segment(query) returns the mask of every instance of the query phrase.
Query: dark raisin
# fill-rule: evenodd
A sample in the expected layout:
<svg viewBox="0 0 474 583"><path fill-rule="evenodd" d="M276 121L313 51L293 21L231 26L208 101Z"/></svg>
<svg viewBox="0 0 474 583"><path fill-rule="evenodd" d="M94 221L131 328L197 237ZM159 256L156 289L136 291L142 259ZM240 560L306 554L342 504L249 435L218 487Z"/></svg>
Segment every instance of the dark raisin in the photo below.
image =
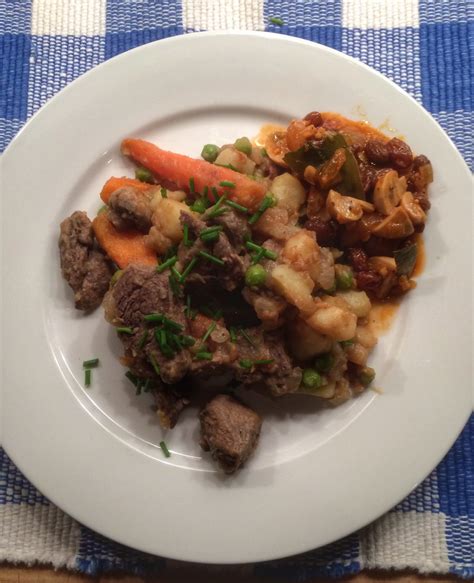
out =
<svg viewBox="0 0 474 583"><path fill-rule="evenodd" d="M414 225L415 234L416 233L422 233L424 231L425 225L424 223L419 223L421 224Z"/></svg>
<svg viewBox="0 0 474 583"><path fill-rule="evenodd" d="M430 164L430 160L427 157L423 155L419 155L414 158L413 163L413 168L416 170L428 164Z"/></svg>
<svg viewBox="0 0 474 583"><path fill-rule="evenodd" d="M376 164L383 165L389 163L389 152L388 148L386 144L380 140L374 139L369 139L365 147L365 153L369 161L370 161Z"/></svg>
<svg viewBox="0 0 474 583"><path fill-rule="evenodd" d="M364 249L368 256L392 256L393 252L396 248L400 240L394 239L386 239L372 235L368 241L364 245Z"/></svg>
<svg viewBox="0 0 474 583"><path fill-rule="evenodd" d="M361 271L368 270L369 268L367 255L363 249L359 247L353 248L348 249L347 254L348 259L351 264L356 272Z"/></svg>
<svg viewBox="0 0 474 583"><path fill-rule="evenodd" d="M392 166L397 169L403 170L409 168L413 161L413 155L410 148L406 143L401 140L397 138L392 138L386 145L388 150L389 156L389 160Z"/></svg>
<svg viewBox="0 0 474 583"><path fill-rule="evenodd" d="M318 217L315 217L308 219L304 226L307 229L315 232L318 244L322 246L335 246L337 240L339 228L338 224L334 220L325 221Z"/></svg>
<svg viewBox="0 0 474 583"><path fill-rule="evenodd" d="M373 291L377 289L381 285L383 278L380 274L372 270L356 272L356 277L357 285L360 290L369 291Z"/></svg>
<svg viewBox="0 0 474 583"><path fill-rule="evenodd" d="M313 127L318 127L322 125L323 121L322 117L320 113L316 111L307 114L304 118L305 121L309 121L311 125L315 126Z"/></svg>
<svg viewBox="0 0 474 583"><path fill-rule="evenodd" d="M372 167L362 164L359 167L362 184L365 194L368 194L372 192L375 186L378 176L376 170Z"/></svg>

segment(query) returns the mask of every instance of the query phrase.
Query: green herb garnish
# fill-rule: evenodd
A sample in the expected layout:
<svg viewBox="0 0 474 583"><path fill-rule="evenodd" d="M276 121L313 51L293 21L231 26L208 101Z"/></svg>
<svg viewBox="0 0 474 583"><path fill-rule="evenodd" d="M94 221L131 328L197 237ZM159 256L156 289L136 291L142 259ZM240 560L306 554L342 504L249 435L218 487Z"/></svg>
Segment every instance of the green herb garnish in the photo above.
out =
<svg viewBox="0 0 474 583"><path fill-rule="evenodd" d="M165 442L163 441L162 440L159 444L162 451L166 458L169 458L171 455Z"/></svg>
<svg viewBox="0 0 474 583"><path fill-rule="evenodd" d="M156 269L158 273L162 273L164 271L168 268L174 266L177 261L177 257L176 255L174 256L169 258L159 265L158 265Z"/></svg>
<svg viewBox="0 0 474 583"><path fill-rule="evenodd" d="M130 327L117 327L116 330L118 334L127 334L131 335L134 334L134 330Z"/></svg>
<svg viewBox="0 0 474 583"><path fill-rule="evenodd" d="M88 368L84 371L85 373L85 387L90 387L91 383L91 376L92 372L90 368Z"/></svg>
<svg viewBox="0 0 474 583"><path fill-rule="evenodd" d="M83 367L86 368L96 368L99 364L99 358L95 358L93 359L87 360L83 362Z"/></svg>
<svg viewBox="0 0 474 583"><path fill-rule="evenodd" d="M200 251L199 254L202 257L208 260L209 261L221 266L225 266L225 262L221 259L211 254L204 251Z"/></svg>

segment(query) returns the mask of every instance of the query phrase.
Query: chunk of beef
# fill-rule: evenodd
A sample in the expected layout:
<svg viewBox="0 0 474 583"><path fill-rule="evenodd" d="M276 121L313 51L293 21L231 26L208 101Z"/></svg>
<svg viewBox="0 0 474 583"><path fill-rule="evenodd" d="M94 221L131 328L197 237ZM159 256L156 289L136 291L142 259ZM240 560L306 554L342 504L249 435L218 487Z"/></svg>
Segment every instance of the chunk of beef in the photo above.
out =
<svg viewBox="0 0 474 583"><path fill-rule="evenodd" d="M286 349L283 334L279 332L264 332L256 327L256 329L246 330L246 335L239 334L237 340L237 346L239 353L239 358L234 365L235 375L236 380L246 385L260 385L274 396L280 396L296 392L301 384L302 374L302 369L294 364ZM242 366L242 362L252 363L269 360L269 364L254 364L250 367Z"/></svg>
<svg viewBox="0 0 474 583"><path fill-rule="evenodd" d="M209 227L204 221L187 213L181 213L180 219L183 225L187 225L191 236L194 241L190 248L181 244L178 251L179 268L183 271L193 258L198 257L199 261L187 279L188 284L198 283L208 285L216 285L230 291L234 290L242 281L249 263L248 256L239 256L231 244L226 234L222 231L215 243L206 244L199 237L200 232ZM224 265L217 264L200 256L201 250L217 257L223 261Z"/></svg>
<svg viewBox="0 0 474 583"><path fill-rule="evenodd" d="M171 356L163 354L158 344L154 330L149 330L145 341L143 340L146 329L144 319L145 315L153 313L163 314L183 327L183 333L187 334L187 321L184 315L184 306L181 301L174 296L170 288L167 274L160 274L152 267L133 264L125 269L122 275L110 292L111 298L107 297L108 318L112 323L130 327L134 330L134 334L121 334L121 339L125 348L125 356L127 364L140 375L147 371L150 373L153 361L159 366L161 379L166 383L175 383L182 379L189 369L191 362L191 356L187 349L178 350Z"/></svg>
<svg viewBox="0 0 474 583"><path fill-rule="evenodd" d="M181 389L180 385L167 385L161 383L154 389L153 393L157 407L157 412L161 426L165 429L172 429L176 424L181 413L190 403L188 396Z"/></svg>
<svg viewBox="0 0 474 583"><path fill-rule="evenodd" d="M228 239L235 251L240 252L246 239L251 234L247 219L246 217L236 211L230 210L221 215L212 219L211 222L216 225L222 226Z"/></svg>
<svg viewBox="0 0 474 583"><path fill-rule="evenodd" d="M88 311L92 310L99 306L109 286L110 279L113 271L110 263L102 252L95 248L92 224L85 212L77 211L61 223L59 242L61 268L63 276L75 293L75 305L77 309Z"/></svg>
<svg viewBox="0 0 474 583"><path fill-rule="evenodd" d="M151 220L152 214L152 210L149 201L143 193L132 187L122 187L113 192L108 202L110 209L108 215L109 219L117 229L122 230L134 228L146 233L150 230L152 224Z"/></svg>
<svg viewBox="0 0 474 583"><path fill-rule="evenodd" d="M201 447L206 451L210 451L212 456L219 464L226 473L231 474L241 467L253 452L257 445L260 433L262 421L257 413L234 398L228 395L220 394L213 398L205 407L200 414L201 430Z"/></svg>

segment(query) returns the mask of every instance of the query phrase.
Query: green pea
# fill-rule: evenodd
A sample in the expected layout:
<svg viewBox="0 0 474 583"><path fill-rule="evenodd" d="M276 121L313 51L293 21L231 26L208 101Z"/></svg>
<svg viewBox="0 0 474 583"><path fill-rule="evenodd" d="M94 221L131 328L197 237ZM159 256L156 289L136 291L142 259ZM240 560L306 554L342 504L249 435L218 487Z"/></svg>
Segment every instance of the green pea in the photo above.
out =
<svg viewBox="0 0 474 583"><path fill-rule="evenodd" d="M249 267L245 274L245 279L246 285L251 286L260 286L264 284L266 280L267 275L266 271L262 265L257 264Z"/></svg>
<svg viewBox="0 0 474 583"><path fill-rule="evenodd" d="M369 367L363 367L359 370L358 375L358 377L361 383L366 387L370 385L374 379L375 377L375 371L373 368Z"/></svg>
<svg viewBox="0 0 474 583"><path fill-rule="evenodd" d="M336 286L338 290L351 290L354 286L354 279L352 270L349 266L341 265L335 265L335 278Z"/></svg>
<svg viewBox="0 0 474 583"><path fill-rule="evenodd" d="M311 368L306 368L303 372L302 383L305 388L312 389L316 389L322 386L323 380L321 376L315 369Z"/></svg>
<svg viewBox="0 0 474 583"><path fill-rule="evenodd" d="M242 137L237 139L234 143L234 147L239 151L249 156L252 152L252 145L250 141L247 137Z"/></svg>
<svg viewBox="0 0 474 583"><path fill-rule="evenodd" d="M329 371L332 367L334 363L334 358L331 353L326 353L317 357L314 364L317 371L321 373L325 373Z"/></svg>
<svg viewBox="0 0 474 583"><path fill-rule="evenodd" d="M136 179L141 181L142 182L150 183L153 184L154 182L154 177L152 173L147 169L142 167L138 167L135 171L135 175Z"/></svg>
<svg viewBox="0 0 474 583"><path fill-rule="evenodd" d="M205 212L207 207L206 202L204 198L199 198L192 204L190 208L194 211L199 213L202 214Z"/></svg>
<svg viewBox="0 0 474 583"><path fill-rule="evenodd" d="M211 163L215 161L218 156L219 152L219 148L217 145L213 144L206 144L203 148L201 154L202 158L207 161Z"/></svg>

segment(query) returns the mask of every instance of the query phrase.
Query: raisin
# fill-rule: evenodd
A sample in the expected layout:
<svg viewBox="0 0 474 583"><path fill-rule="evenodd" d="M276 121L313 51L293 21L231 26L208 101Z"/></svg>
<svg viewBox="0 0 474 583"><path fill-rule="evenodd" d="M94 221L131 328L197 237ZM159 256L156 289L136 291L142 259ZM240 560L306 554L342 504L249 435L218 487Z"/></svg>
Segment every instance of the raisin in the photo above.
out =
<svg viewBox="0 0 474 583"><path fill-rule="evenodd" d="M416 170L425 165L430 164L430 160L425 156L423 155L419 155L414 158L413 163L413 168Z"/></svg>
<svg viewBox="0 0 474 583"><path fill-rule="evenodd" d="M360 170L360 174L363 188L366 195L371 193L375 186L378 177L377 173L373 167L364 164L360 164L359 168Z"/></svg>
<svg viewBox="0 0 474 583"><path fill-rule="evenodd" d="M429 210L431 206L431 204L426 193L427 192L415 192L414 191L413 196L415 200L425 212Z"/></svg>
<svg viewBox="0 0 474 583"><path fill-rule="evenodd" d="M318 217L315 217L308 219L304 226L307 229L315 232L318 244L322 246L335 246L337 240L339 228L338 224L334 220L325 221Z"/></svg>
<svg viewBox="0 0 474 583"><path fill-rule="evenodd" d="M304 120L309 122L309 123L315 127L319 127L323 124L323 120L321 115L319 112L315 111L307 114L304 118Z"/></svg>
<svg viewBox="0 0 474 583"><path fill-rule="evenodd" d="M372 270L367 270L365 271L360 271L356 273L356 277L357 285L360 290L369 291L373 291L377 289L381 285L383 278L380 274Z"/></svg>
<svg viewBox="0 0 474 583"><path fill-rule="evenodd" d="M389 156L389 160L392 166L396 169L404 170L409 168L413 161L413 155L411 150L408 144L397 138L392 138L386 145L388 150Z"/></svg>
<svg viewBox="0 0 474 583"><path fill-rule="evenodd" d="M360 271L364 271L369 269L368 259L367 255L363 249L359 247L353 248L348 249L347 253L348 259L354 268L356 272Z"/></svg>
<svg viewBox="0 0 474 583"><path fill-rule="evenodd" d="M368 160L376 164L383 165L388 163L390 158L389 150L386 144L380 140L374 139L369 139L365 147L365 153Z"/></svg>

